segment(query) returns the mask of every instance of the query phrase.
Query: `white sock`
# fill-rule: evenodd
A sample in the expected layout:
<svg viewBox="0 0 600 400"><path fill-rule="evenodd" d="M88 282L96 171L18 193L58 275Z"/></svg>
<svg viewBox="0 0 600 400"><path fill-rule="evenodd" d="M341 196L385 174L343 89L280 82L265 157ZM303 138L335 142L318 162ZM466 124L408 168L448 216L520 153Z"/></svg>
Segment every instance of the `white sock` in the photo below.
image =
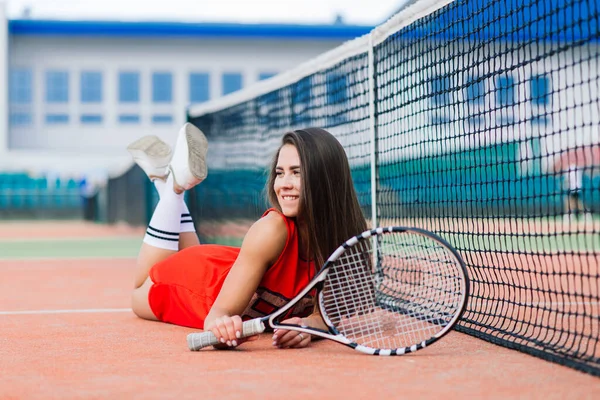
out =
<svg viewBox="0 0 600 400"><path fill-rule="evenodd" d="M176 194L172 189L173 180L172 175L169 175L167 182L163 182L162 190L159 190L160 199L155 209L143 241L152 246L164 249L177 251L179 247L180 217L182 211L183 199L183 194ZM158 184L157 189L161 186Z"/></svg>
<svg viewBox="0 0 600 400"><path fill-rule="evenodd" d="M187 205L185 202L185 196L182 196L182 200L183 204L182 208L179 232L196 232L195 226L193 222L192 218ZM160 179L154 180L154 184L159 194L159 198L163 190L166 185L166 182Z"/></svg>
<svg viewBox="0 0 600 400"><path fill-rule="evenodd" d="M196 232L195 226L193 222L193 220L186 203L185 202L185 198L183 201L183 205L180 223L180 232Z"/></svg>

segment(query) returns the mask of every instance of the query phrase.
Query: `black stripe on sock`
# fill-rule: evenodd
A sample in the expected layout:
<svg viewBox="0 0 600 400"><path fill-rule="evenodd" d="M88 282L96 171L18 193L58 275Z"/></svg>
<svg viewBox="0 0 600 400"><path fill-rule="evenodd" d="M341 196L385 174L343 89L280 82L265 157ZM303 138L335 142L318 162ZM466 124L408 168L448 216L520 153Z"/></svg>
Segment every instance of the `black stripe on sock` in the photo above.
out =
<svg viewBox="0 0 600 400"><path fill-rule="evenodd" d="M191 214L188 213L185 213L181 214L182 219L184 217L191 217Z"/></svg>
<svg viewBox="0 0 600 400"><path fill-rule="evenodd" d="M162 237L154 234L148 231L146 231L146 234L150 236L154 237L161 240L172 241L179 241L179 238L172 238Z"/></svg>
<svg viewBox="0 0 600 400"><path fill-rule="evenodd" d="M151 226L148 226L148 229L161 234L175 236L179 236L179 232L171 232L163 231L156 229Z"/></svg>
<svg viewBox="0 0 600 400"><path fill-rule="evenodd" d="M181 223L193 223L193 220L189 219L190 220L181 220Z"/></svg>

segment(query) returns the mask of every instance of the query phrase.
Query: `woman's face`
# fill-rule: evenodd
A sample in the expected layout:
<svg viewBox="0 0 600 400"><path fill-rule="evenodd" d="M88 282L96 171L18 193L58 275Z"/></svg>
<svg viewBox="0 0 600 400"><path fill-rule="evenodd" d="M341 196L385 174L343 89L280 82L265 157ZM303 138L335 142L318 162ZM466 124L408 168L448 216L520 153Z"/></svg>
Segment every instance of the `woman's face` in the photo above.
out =
<svg viewBox="0 0 600 400"><path fill-rule="evenodd" d="M276 195L283 214L288 217L297 217L300 209L301 177L300 168L300 159L297 149L292 144L286 144L280 150L275 170L274 191Z"/></svg>

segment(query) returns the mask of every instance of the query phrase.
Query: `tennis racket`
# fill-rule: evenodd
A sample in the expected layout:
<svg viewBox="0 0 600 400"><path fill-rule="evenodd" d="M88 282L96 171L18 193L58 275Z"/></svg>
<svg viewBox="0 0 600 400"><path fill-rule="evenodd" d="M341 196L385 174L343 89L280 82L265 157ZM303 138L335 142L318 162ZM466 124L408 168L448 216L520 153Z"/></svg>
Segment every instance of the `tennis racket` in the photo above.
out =
<svg viewBox="0 0 600 400"><path fill-rule="evenodd" d="M367 231L348 240L334 251L314 278L295 298L272 314L244 322L242 336L247 337L264 332L266 328L293 330L314 335L335 341L367 354L378 355L399 355L416 351L434 343L451 330L463 313L469 293L469 281L464 262L453 247L443 239L432 233L418 228L386 227ZM306 326L281 323L288 311L309 292L315 288L318 308L328 330L323 330ZM190 350L194 351L220 343L211 331L188 334L187 341Z"/></svg>

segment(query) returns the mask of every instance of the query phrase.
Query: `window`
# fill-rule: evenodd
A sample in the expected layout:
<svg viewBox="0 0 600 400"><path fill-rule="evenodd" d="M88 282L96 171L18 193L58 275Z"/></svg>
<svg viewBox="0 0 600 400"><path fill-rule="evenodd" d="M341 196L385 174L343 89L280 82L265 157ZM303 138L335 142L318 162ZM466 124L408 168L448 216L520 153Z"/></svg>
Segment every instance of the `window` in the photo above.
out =
<svg viewBox="0 0 600 400"><path fill-rule="evenodd" d="M30 104L32 101L32 71L29 69L14 69L10 71L9 80L9 100L11 104Z"/></svg>
<svg viewBox="0 0 600 400"><path fill-rule="evenodd" d="M69 96L69 79L67 71L50 70L46 72L46 101L49 103L67 103Z"/></svg>
<svg viewBox="0 0 600 400"><path fill-rule="evenodd" d="M255 99L256 108L256 114L258 119L258 123L275 129L280 127L276 124L282 122L281 113L283 105L280 99L281 93L279 89L259 96Z"/></svg>
<svg viewBox="0 0 600 400"><path fill-rule="evenodd" d="M20 112L11 112L10 115L10 125L13 126L19 126L30 125L32 122L32 117L30 113Z"/></svg>
<svg viewBox="0 0 600 400"><path fill-rule="evenodd" d="M348 98L347 91L347 77L348 76L334 73L326 75L326 86L327 92L326 96L328 108L327 112L330 119L328 123L330 125L336 125L345 122L347 109L346 104ZM337 107L330 107L334 105Z"/></svg>
<svg viewBox="0 0 600 400"><path fill-rule="evenodd" d="M189 79L190 91L190 95L189 99L190 103L199 103L203 102L208 101L210 97L209 92L209 73L191 73Z"/></svg>
<svg viewBox="0 0 600 400"><path fill-rule="evenodd" d="M167 72L155 72L152 76L152 98L154 103L171 103L172 99L172 74Z"/></svg>
<svg viewBox="0 0 600 400"><path fill-rule="evenodd" d="M140 98L140 74L137 72L121 72L119 75L119 102L124 103L135 103L139 102Z"/></svg>
<svg viewBox="0 0 600 400"><path fill-rule="evenodd" d="M102 123L102 119L103 121L102 115L94 114L84 114L80 116L80 122L83 124L98 124Z"/></svg>
<svg viewBox="0 0 600 400"><path fill-rule="evenodd" d="M31 69L23 68L10 69L9 78L9 101L10 105L9 118L9 122L10 126L22 126L31 125L33 121L31 110L33 96L32 95L32 73Z"/></svg>
<svg viewBox="0 0 600 400"><path fill-rule="evenodd" d="M222 94L225 95L232 93L241 89L242 87L242 75L239 73L224 73L222 76Z"/></svg>
<svg viewBox="0 0 600 400"><path fill-rule="evenodd" d="M311 90L312 86L311 81L311 77L305 77L300 80L291 86L292 114L292 124L306 124L310 119L309 110L310 112Z"/></svg>
<svg viewBox="0 0 600 400"><path fill-rule="evenodd" d="M326 78L327 98L327 104L343 104L347 99L347 78L345 75L335 74L328 74Z"/></svg>
<svg viewBox="0 0 600 400"><path fill-rule="evenodd" d="M543 75L532 76L530 83L531 99L532 103L538 106L545 106L550 103L551 81L547 76Z"/></svg>
<svg viewBox="0 0 600 400"><path fill-rule="evenodd" d="M135 114L122 114L120 115L119 116L119 122L125 124L137 124L141 121L139 115Z"/></svg>
<svg viewBox="0 0 600 400"><path fill-rule="evenodd" d="M510 106L515 105L514 78L510 76L500 76L497 80L496 103L499 106Z"/></svg>
<svg viewBox="0 0 600 400"><path fill-rule="evenodd" d="M81 103L98 103L102 102L102 72L84 71L81 74L80 91L81 89Z"/></svg>
<svg viewBox="0 0 600 400"><path fill-rule="evenodd" d="M441 106L450 104L450 81L449 77L437 76L433 77L429 83L430 87L430 91L432 95L432 101L434 105Z"/></svg>
<svg viewBox="0 0 600 400"><path fill-rule="evenodd" d="M465 91L466 91L466 99L468 103L475 104L480 104L484 103L485 95L485 82L477 77L472 76L467 79Z"/></svg>
<svg viewBox="0 0 600 400"><path fill-rule="evenodd" d="M152 122L156 124L169 124L173 122L173 117L170 115L161 115L157 114L152 116Z"/></svg>
<svg viewBox="0 0 600 400"><path fill-rule="evenodd" d="M69 121L69 116L66 114L47 114L45 118L47 124L67 124Z"/></svg>
<svg viewBox="0 0 600 400"><path fill-rule="evenodd" d="M263 73L259 73L259 79L260 81L268 79L278 74L274 72L261 72Z"/></svg>

